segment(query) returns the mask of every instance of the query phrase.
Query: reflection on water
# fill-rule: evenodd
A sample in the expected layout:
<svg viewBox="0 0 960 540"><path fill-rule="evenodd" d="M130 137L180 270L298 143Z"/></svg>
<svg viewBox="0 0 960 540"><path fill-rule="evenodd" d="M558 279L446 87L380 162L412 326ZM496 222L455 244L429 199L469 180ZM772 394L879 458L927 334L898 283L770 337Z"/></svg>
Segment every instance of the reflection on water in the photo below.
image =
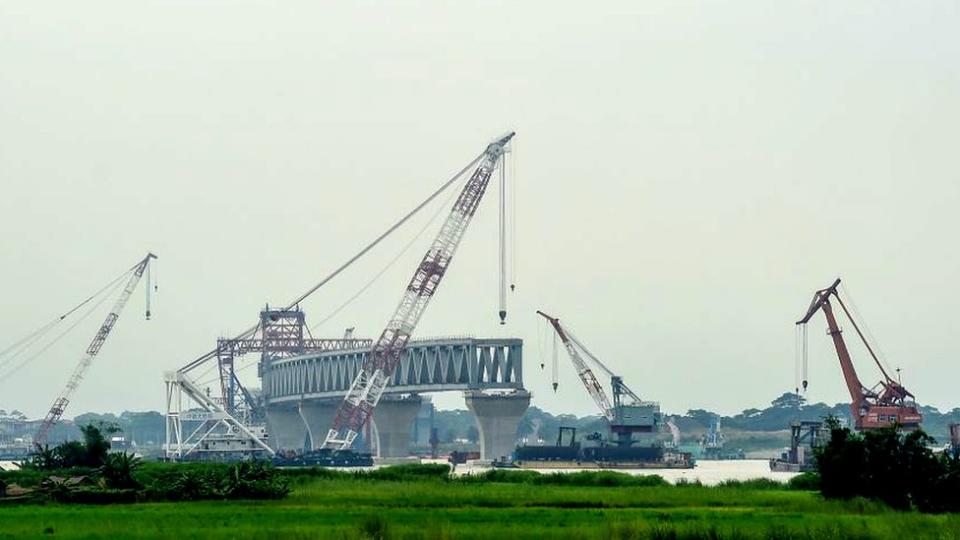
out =
<svg viewBox="0 0 960 540"><path fill-rule="evenodd" d="M694 469L619 469L615 471L635 475L646 475L657 474L673 484L682 479L691 482L699 481L705 485L715 485L727 480L747 480L763 478L784 482L797 475L796 473L770 471L768 460L747 459L745 460L725 460L719 461L703 460L697 461ZM488 468L474 467L466 467L461 465L456 468L456 474L467 474L483 472ZM536 469L542 473L563 472L576 472L580 470L587 470L596 471L596 469Z"/></svg>

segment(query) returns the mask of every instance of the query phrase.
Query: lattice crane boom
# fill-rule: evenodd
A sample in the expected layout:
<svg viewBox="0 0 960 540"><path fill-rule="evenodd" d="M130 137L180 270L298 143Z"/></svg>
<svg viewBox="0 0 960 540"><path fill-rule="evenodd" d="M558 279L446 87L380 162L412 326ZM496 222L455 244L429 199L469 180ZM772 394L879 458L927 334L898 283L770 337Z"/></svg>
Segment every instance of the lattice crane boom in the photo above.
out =
<svg viewBox="0 0 960 540"><path fill-rule="evenodd" d="M149 253L132 268L130 276L123 290L87 348L84 355L78 363L64 388L55 400L45 417L35 437L35 442L41 445L45 443L51 429L61 418L73 394L80 383L93 360L97 356L113 328L133 292L151 261L157 257L153 254Z"/></svg>
<svg viewBox="0 0 960 540"><path fill-rule="evenodd" d="M322 446L327 449L349 449L379 401L412 334L449 266L453 256L487 188L491 176L514 133L512 132L489 144L478 166L463 188L443 226L412 277L393 316L367 356L337 412Z"/></svg>
<svg viewBox="0 0 960 540"><path fill-rule="evenodd" d="M577 373L588 393L592 397L604 416L611 422L616 420L615 412L599 381L581 354L580 348L590 357L594 358L560 323L558 319L538 310L537 313L543 317L551 324L564 345ZM610 373L603 364L599 363L602 368Z"/></svg>

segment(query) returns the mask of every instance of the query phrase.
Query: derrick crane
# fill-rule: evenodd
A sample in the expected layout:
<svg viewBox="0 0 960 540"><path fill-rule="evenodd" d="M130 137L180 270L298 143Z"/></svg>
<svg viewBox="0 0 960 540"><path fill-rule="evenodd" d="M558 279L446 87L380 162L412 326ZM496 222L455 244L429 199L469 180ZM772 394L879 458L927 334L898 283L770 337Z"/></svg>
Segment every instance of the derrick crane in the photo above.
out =
<svg viewBox="0 0 960 540"><path fill-rule="evenodd" d="M919 428L922 418L911 393L899 382L891 378L887 372L841 298L837 289L841 281L838 277L832 285L824 289L816 291L807 312L796 324L803 327L819 311L823 311L828 325L827 333L831 337L837 353L846 385L851 398L851 411L857 430L882 428L897 425L907 430L913 430ZM842 310L883 375L883 379L872 388L865 387L858 377L832 307L831 297L835 298ZM804 372L802 385L805 391L807 385L806 374ZM803 346L804 364L806 366L806 346Z"/></svg>
<svg viewBox="0 0 960 540"><path fill-rule="evenodd" d="M350 448L362 428L367 422L380 399L421 317L449 266L453 256L485 192L492 174L505 151L505 147L514 135L512 131L488 145L480 159L480 163L466 183L432 245L428 250L409 283L393 316L368 354L343 401L338 408L333 422L321 448L338 450Z"/></svg>
<svg viewBox="0 0 960 540"><path fill-rule="evenodd" d="M41 445L45 443L51 429L61 418L70 401L71 396L79 385L93 360L98 354L113 328L121 313L152 259L156 258L155 254L149 253L130 270L131 274L123 290L86 350L67 383L65 387L57 397L41 424L35 437L35 443ZM149 283L147 289L147 307L146 315L149 321L150 314L149 305Z"/></svg>
<svg viewBox="0 0 960 540"><path fill-rule="evenodd" d="M577 373L588 393L594 400L601 412L609 422L611 431L618 436L618 444L629 445L632 439L632 433L650 433L659 431L662 419L658 404L654 402L644 401L624 383L622 378L611 371L576 338L569 329L562 325L558 319L540 311L536 311L551 324L564 345ZM610 377L613 397L612 405L598 379L589 366L586 358ZM554 390L558 387L554 381Z"/></svg>

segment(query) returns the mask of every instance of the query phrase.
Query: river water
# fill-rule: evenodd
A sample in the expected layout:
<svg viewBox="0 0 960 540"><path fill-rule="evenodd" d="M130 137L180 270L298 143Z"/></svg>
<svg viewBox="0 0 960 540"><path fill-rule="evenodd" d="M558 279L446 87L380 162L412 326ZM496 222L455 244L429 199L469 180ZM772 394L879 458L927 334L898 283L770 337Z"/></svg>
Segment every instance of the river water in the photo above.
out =
<svg viewBox="0 0 960 540"><path fill-rule="evenodd" d="M769 460L749 459L743 460L698 460L693 469L616 469L616 471L633 475L658 475L672 483L683 480L690 482L698 481L705 485L715 485L727 480L747 480L763 478L784 482L797 475L797 473L769 471ZM471 474L482 473L489 468L483 467L461 465L456 467L456 474ZM564 473L586 470L596 471L598 469L536 469L540 472L545 473L559 472Z"/></svg>
<svg viewBox="0 0 960 540"><path fill-rule="evenodd" d="M768 460L747 459L745 460L724 460L720 461L706 460L698 460L693 469L619 469L615 471L633 475L659 475L669 482L674 483L683 479L689 482L698 481L705 485L715 485L727 480L747 480L763 478L784 482L797 475L797 473L779 472L773 472L769 470ZM490 468L487 467L458 465L454 471L457 475L482 473ZM596 471L598 469L536 469L542 473L562 472L560 473L576 472L582 470ZM0 462L0 469L7 470L16 470L16 462Z"/></svg>

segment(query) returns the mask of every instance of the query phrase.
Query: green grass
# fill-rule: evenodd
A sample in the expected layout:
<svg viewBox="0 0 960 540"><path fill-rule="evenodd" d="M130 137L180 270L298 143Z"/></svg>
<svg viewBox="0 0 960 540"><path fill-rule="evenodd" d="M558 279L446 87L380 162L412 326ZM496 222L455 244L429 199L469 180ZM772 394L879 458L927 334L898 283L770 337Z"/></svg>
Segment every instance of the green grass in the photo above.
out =
<svg viewBox="0 0 960 540"><path fill-rule="evenodd" d="M792 490L760 482L735 483L719 487L652 485L607 486L616 480L583 478L563 484L514 476L495 481L463 480L409 471L375 477L338 474L325 478L299 473L293 492L287 499L275 501L213 501L190 503L152 503L105 506L0 504L0 538L327 538L554 538L773 539L842 538L915 539L919 538L960 539L960 515L926 515L894 512L879 504L861 500L841 502L823 500L813 492Z"/></svg>

